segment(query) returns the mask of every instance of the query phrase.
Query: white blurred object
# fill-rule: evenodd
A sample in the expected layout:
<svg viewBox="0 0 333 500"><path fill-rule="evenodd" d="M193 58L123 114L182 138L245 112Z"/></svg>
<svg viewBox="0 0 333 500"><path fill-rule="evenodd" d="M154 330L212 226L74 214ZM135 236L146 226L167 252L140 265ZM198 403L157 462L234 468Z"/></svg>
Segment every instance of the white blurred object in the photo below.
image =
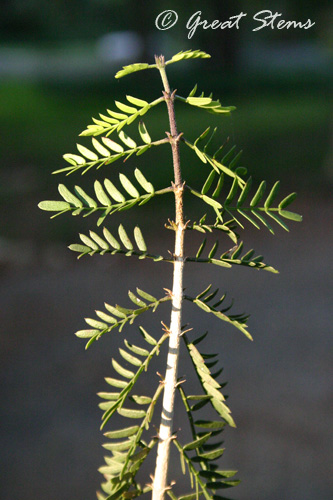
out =
<svg viewBox="0 0 333 500"><path fill-rule="evenodd" d="M108 33L100 38L97 43L97 53L100 58L101 59L108 62L113 62L122 61L128 59L135 59L140 56L143 50L143 42L141 37L137 33L130 31L123 31L119 32Z"/></svg>

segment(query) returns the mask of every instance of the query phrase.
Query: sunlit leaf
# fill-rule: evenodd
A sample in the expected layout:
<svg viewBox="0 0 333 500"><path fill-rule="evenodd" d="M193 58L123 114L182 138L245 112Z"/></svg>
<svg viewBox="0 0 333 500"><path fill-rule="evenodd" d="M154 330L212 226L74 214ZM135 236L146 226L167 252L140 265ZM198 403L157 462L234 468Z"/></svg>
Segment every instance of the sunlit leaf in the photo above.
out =
<svg viewBox="0 0 333 500"><path fill-rule="evenodd" d="M151 138L146 128L145 124L141 121L139 123L139 132L142 139L144 143L149 144L151 143Z"/></svg>

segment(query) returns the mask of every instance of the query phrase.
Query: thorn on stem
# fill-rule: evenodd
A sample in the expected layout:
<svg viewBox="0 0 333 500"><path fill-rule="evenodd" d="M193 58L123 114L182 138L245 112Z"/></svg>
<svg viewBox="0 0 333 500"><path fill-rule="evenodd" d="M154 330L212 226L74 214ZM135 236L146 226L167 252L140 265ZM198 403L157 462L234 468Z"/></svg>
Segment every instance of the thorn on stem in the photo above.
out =
<svg viewBox="0 0 333 500"><path fill-rule="evenodd" d="M193 330L193 328L189 328L181 332L180 336L182 336L188 332Z"/></svg>
<svg viewBox="0 0 333 500"><path fill-rule="evenodd" d="M172 291L166 288L163 288L163 290L165 290L167 295L171 298L173 298L173 294Z"/></svg>
<svg viewBox="0 0 333 500"><path fill-rule="evenodd" d="M166 382L165 381L165 380L162 374L158 372L156 372L156 373L161 380L159 381L162 383Z"/></svg>
<svg viewBox="0 0 333 500"><path fill-rule="evenodd" d="M170 331L169 326L168 328L162 320L161 323L163 327L163 331L164 331L170 335L171 332Z"/></svg>

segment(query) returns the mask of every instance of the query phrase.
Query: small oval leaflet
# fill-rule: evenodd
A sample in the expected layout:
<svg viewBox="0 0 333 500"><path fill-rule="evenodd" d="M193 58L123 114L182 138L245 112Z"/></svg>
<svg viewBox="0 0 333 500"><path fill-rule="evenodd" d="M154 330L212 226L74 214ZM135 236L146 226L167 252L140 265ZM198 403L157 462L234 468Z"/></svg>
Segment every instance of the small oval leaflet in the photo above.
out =
<svg viewBox="0 0 333 500"><path fill-rule="evenodd" d="M46 200L41 202L38 205L39 208L46 211L56 211L56 212L70 209L70 204L67 202Z"/></svg>
<svg viewBox="0 0 333 500"><path fill-rule="evenodd" d="M122 224L120 224L118 229L118 233L121 240L126 249L131 250L133 250L133 245L130 240Z"/></svg>
<svg viewBox="0 0 333 500"><path fill-rule="evenodd" d="M127 192L131 196L134 198L139 198L140 196L139 192L138 191L131 182L124 174L120 173L119 175L119 179L123 187Z"/></svg>
<svg viewBox="0 0 333 500"><path fill-rule="evenodd" d="M136 179L146 192L150 194L154 194L154 189L153 185L149 182L147 180L140 170L137 167L134 172Z"/></svg>
<svg viewBox="0 0 333 500"><path fill-rule="evenodd" d="M133 114L137 112L137 109L133 107L129 106L118 101L115 101L116 106L122 111L129 114Z"/></svg>
<svg viewBox="0 0 333 500"><path fill-rule="evenodd" d="M106 227L105 228L104 226L103 231L104 236L113 248L119 250L121 247L118 241L117 241Z"/></svg>
<svg viewBox="0 0 333 500"><path fill-rule="evenodd" d="M145 242L141 231L139 227L137 225L134 230L134 237L137 245L140 251L145 252L147 251L146 243Z"/></svg>
<svg viewBox="0 0 333 500"><path fill-rule="evenodd" d="M98 160L98 156L96 154L85 147L79 144L77 144L77 148L80 153L88 159L93 160L93 161Z"/></svg>
<svg viewBox="0 0 333 500"><path fill-rule="evenodd" d="M105 145L110 149L115 152L120 153L124 152L124 148L121 145L106 137L102 137L102 140Z"/></svg>
<svg viewBox="0 0 333 500"><path fill-rule="evenodd" d="M132 426L127 428L111 431L104 433L104 436L108 438L109 439L118 439L132 436L132 435L136 434L139 429L139 426Z"/></svg>
<svg viewBox="0 0 333 500"><path fill-rule="evenodd" d="M140 121L139 124L139 132L142 139L144 143L149 144L151 143L151 138L148 132L144 123L145 122Z"/></svg>
<svg viewBox="0 0 333 500"><path fill-rule="evenodd" d="M79 236L82 242L93 250L99 250L99 248L97 244L91 239L87 236L83 234L79 234Z"/></svg>
<svg viewBox="0 0 333 500"><path fill-rule="evenodd" d="M98 139L92 138L92 143L95 148L101 155L105 157L109 157L110 156L110 152L102 145L96 140Z"/></svg>
<svg viewBox="0 0 333 500"><path fill-rule="evenodd" d="M101 184L97 179L94 184L95 193L98 200L102 205L107 206L111 206L112 204L111 200L109 199L104 190Z"/></svg>
<svg viewBox="0 0 333 500"><path fill-rule="evenodd" d="M68 202L72 204L77 207L82 207L83 205L83 203L74 195L67 189L65 185L61 184L59 184L58 189L59 192L62 197Z"/></svg>
<svg viewBox="0 0 333 500"><path fill-rule="evenodd" d="M128 95L126 97L128 101L136 106L141 107L147 106L149 103L147 101Z"/></svg>
<svg viewBox="0 0 333 500"><path fill-rule="evenodd" d="M126 134L124 134L126 133L122 130L118 133L119 137L125 145L126 145L131 149L137 148L136 147L137 145L135 141Z"/></svg>
<svg viewBox="0 0 333 500"><path fill-rule="evenodd" d="M116 201L120 203L124 202L125 201L125 197L123 195L113 184L109 179L105 179L104 181L104 185L111 197Z"/></svg>

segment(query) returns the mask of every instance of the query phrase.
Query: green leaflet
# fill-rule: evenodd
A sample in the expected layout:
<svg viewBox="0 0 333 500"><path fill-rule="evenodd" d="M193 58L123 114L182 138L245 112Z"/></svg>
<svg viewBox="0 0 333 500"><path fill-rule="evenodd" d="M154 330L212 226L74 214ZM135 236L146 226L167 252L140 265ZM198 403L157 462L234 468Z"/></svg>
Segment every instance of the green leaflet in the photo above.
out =
<svg viewBox="0 0 333 500"><path fill-rule="evenodd" d="M218 202L215 200L205 195L202 195L202 200L207 204L211 206L216 209L218 209L222 208L222 205Z"/></svg>
<svg viewBox="0 0 333 500"><path fill-rule="evenodd" d="M212 102L212 100L211 98L201 97L188 97L186 100L186 102L194 106L203 106Z"/></svg>
<svg viewBox="0 0 333 500"><path fill-rule="evenodd" d="M197 259L200 258L201 255L205 247L207 239L205 237L199 248L197 252L196 257Z"/></svg>
<svg viewBox="0 0 333 500"><path fill-rule="evenodd" d="M80 186L75 186L75 191L77 195L81 198L83 202L87 204L89 207L93 208L97 208L98 205L97 205L96 201L89 196Z"/></svg>
<svg viewBox="0 0 333 500"><path fill-rule="evenodd" d="M100 398L111 401L117 400L120 394L119 392L111 392L113 393L107 392L100 392L96 394L100 397Z"/></svg>
<svg viewBox="0 0 333 500"><path fill-rule="evenodd" d="M142 363L141 360L132 355L123 349L120 348L119 351L121 355L125 360L126 361L135 366L141 366Z"/></svg>
<svg viewBox="0 0 333 500"><path fill-rule="evenodd" d="M152 398L144 396L132 395L130 398L131 400L140 405L147 405L151 403L152 399Z"/></svg>
<svg viewBox="0 0 333 500"><path fill-rule="evenodd" d="M186 444L183 448L186 452L187 451L200 448L210 437L212 433L208 433L203 436L191 442Z"/></svg>
<svg viewBox="0 0 333 500"><path fill-rule="evenodd" d="M140 332L145 340L147 340L145 341L151 345L152 345L156 346L157 344L156 340L151 336L148 334L144 328L140 326L139 328Z"/></svg>
<svg viewBox="0 0 333 500"><path fill-rule="evenodd" d="M297 195L296 193L291 193L285 198L281 201L278 208L280 209L278 210L282 210L294 201Z"/></svg>
<svg viewBox="0 0 333 500"><path fill-rule="evenodd" d="M121 248L119 243L113 236L108 229L104 227L103 230L103 234L106 239L114 249L118 249L117 250Z"/></svg>
<svg viewBox="0 0 333 500"><path fill-rule="evenodd" d="M214 244L208 255L208 259L212 259L214 256L217 250L219 242L218 243L218 239Z"/></svg>
<svg viewBox="0 0 333 500"><path fill-rule="evenodd" d="M82 155L88 159L93 160L93 161L98 160L98 156L96 154L85 147L79 144L77 144L77 148L78 150Z"/></svg>
<svg viewBox="0 0 333 500"><path fill-rule="evenodd" d="M88 236L81 234L79 234L79 236L81 240L86 246L90 247L90 248L92 251L97 250L99 249L98 245L90 238Z"/></svg>
<svg viewBox="0 0 333 500"><path fill-rule="evenodd" d="M85 163L85 159L82 157L78 155L72 154L64 154L63 157L66 161L72 165L77 166L75 165L80 165Z"/></svg>
<svg viewBox="0 0 333 500"><path fill-rule="evenodd" d="M229 192L225 201L225 205L229 205L230 203L234 198L236 194L238 187L238 183L236 177L233 181L231 188Z"/></svg>
<svg viewBox="0 0 333 500"><path fill-rule="evenodd" d="M127 383L124 381L108 377L106 377L105 380L108 384L113 386L114 387L123 388L127 387Z"/></svg>
<svg viewBox="0 0 333 500"><path fill-rule="evenodd" d="M127 348L131 351L135 353L136 355L145 357L148 356L149 352L145 349L138 346L134 345L130 343L125 339L124 342Z"/></svg>
<svg viewBox="0 0 333 500"><path fill-rule="evenodd" d="M105 192L100 182L96 180L94 184L95 193L98 200L102 205L107 206L111 206L112 204L111 200L110 199Z"/></svg>
<svg viewBox="0 0 333 500"><path fill-rule="evenodd" d="M149 103L147 101L131 96L127 95L126 98L130 103L141 108L147 106Z"/></svg>
<svg viewBox="0 0 333 500"><path fill-rule="evenodd" d="M133 250L133 246L122 224L121 223L118 229L118 233L121 240L126 249L131 250Z"/></svg>
<svg viewBox="0 0 333 500"><path fill-rule="evenodd" d="M132 302L136 305L140 307L146 307L147 305L146 303L137 297L135 295L133 292L129 291L128 294L129 297Z"/></svg>
<svg viewBox="0 0 333 500"><path fill-rule="evenodd" d="M116 202L120 202L121 203L125 201L125 198L113 184L109 179L105 179L104 182L105 187L110 195Z"/></svg>
<svg viewBox="0 0 333 500"><path fill-rule="evenodd" d="M302 220L302 216L298 214L289 211L283 210L279 210L279 215L280 215L285 218L298 222L301 222Z"/></svg>
<svg viewBox="0 0 333 500"><path fill-rule="evenodd" d="M146 415L146 411L144 410L136 410L124 408L120 408L117 410L120 415L126 417L126 418L141 419Z"/></svg>
<svg viewBox="0 0 333 500"><path fill-rule="evenodd" d="M194 146L198 146L196 145L203 140L208 134L210 130L210 126L209 126L198 136L194 143ZM204 147L204 151L206 150L207 146L209 143L211 139L211 137L207 143L206 143ZM212 137L216 131L216 128L215 128L212 135L210 136Z"/></svg>
<svg viewBox="0 0 333 500"><path fill-rule="evenodd" d="M112 151L119 153L121 153L125 150L124 149L121 145L110 139L106 137L102 137L102 140L105 145Z"/></svg>
<svg viewBox="0 0 333 500"><path fill-rule="evenodd" d="M131 149L135 149L137 146L136 142L126 134L125 133L122 129L119 133L119 137L125 145L129 147Z"/></svg>
<svg viewBox="0 0 333 500"><path fill-rule="evenodd" d="M134 172L136 178L138 182L143 188L146 192L152 194L154 193L154 189L153 185L149 182L147 180L142 173L137 167Z"/></svg>
<svg viewBox="0 0 333 500"><path fill-rule="evenodd" d="M133 378L134 374L135 373L131 371L124 368L114 359L112 359L112 365L115 370L119 374L124 377L129 379Z"/></svg>
<svg viewBox="0 0 333 500"><path fill-rule="evenodd" d="M39 203L38 206L41 209L47 211L57 212L61 212L70 208L70 204L68 202L56 201L47 200Z"/></svg>
<svg viewBox="0 0 333 500"><path fill-rule="evenodd" d="M93 137L92 139L92 143L95 148L101 155L105 157L109 157L110 153L104 146L100 144L98 140Z"/></svg>
<svg viewBox="0 0 333 500"><path fill-rule="evenodd" d="M139 124L139 132L142 139L144 143L149 144L151 143L151 138L148 132L144 123L145 122L140 121Z"/></svg>
<svg viewBox="0 0 333 500"><path fill-rule="evenodd" d="M195 94L197 90L197 85L196 83L193 89L192 89L188 97L193 97Z"/></svg>
<svg viewBox="0 0 333 500"><path fill-rule="evenodd" d="M138 294L139 295L146 300L150 302L156 302L157 299L151 295L146 292L143 291L138 288L136 288L136 290Z"/></svg>
<svg viewBox="0 0 333 500"><path fill-rule="evenodd" d="M82 207L83 205L80 199L79 199L75 196L67 189L65 185L59 183L58 190L60 194L67 202L72 204L76 207Z"/></svg>
<svg viewBox="0 0 333 500"><path fill-rule="evenodd" d="M133 443L133 440L129 440L131 439L120 442L114 443L106 443L103 445L102 446L106 449L112 452L120 452L125 451L132 447Z"/></svg>
<svg viewBox="0 0 333 500"><path fill-rule="evenodd" d="M270 208L277 195L280 188L280 181L277 181L273 186L268 196L267 197L264 205L265 209L266 209Z"/></svg>
<svg viewBox="0 0 333 500"><path fill-rule="evenodd" d="M216 171L214 170L212 170L206 180L202 188L201 193L201 194L205 195L209 190L216 175Z"/></svg>
<svg viewBox="0 0 333 500"><path fill-rule="evenodd" d="M219 449L211 452L205 453L200 454L200 456L195 457L191 460L198 462L200 462L201 459L211 460L215 460L221 457L223 454L225 450L226 449Z"/></svg>
<svg viewBox="0 0 333 500"><path fill-rule="evenodd" d="M96 310L96 315L105 322L112 324L117 322L115 318L114 317L107 314L105 312Z"/></svg>
<svg viewBox="0 0 333 500"><path fill-rule="evenodd" d="M137 112L137 108L135 108L131 106L129 106L118 101L115 101L115 104L120 111L122 111L125 113L129 114L133 114Z"/></svg>
<svg viewBox="0 0 333 500"><path fill-rule="evenodd" d="M135 63L137 64L128 65L123 67L123 69L117 72L115 76L115 78L122 78L122 77L132 73L146 69L152 66L148 66L150 65L146 63ZM153 65L154 68L156 66L154 65Z"/></svg>
<svg viewBox="0 0 333 500"><path fill-rule="evenodd" d="M228 478L234 476L239 471L233 470L220 470L212 471L204 470L199 472L200 476L210 479Z"/></svg>
<svg viewBox="0 0 333 500"><path fill-rule="evenodd" d="M137 426L133 426L117 430L111 431L104 433L104 436L108 438L109 439L119 439L132 436L139 430L139 426L135 425Z"/></svg>
<svg viewBox="0 0 333 500"><path fill-rule="evenodd" d="M138 198L140 196L138 191L137 190L130 181L124 174L119 174L119 179L123 187L128 194L134 198Z"/></svg>
<svg viewBox="0 0 333 500"><path fill-rule="evenodd" d="M198 427L199 427L207 429L219 430L224 428L226 424L225 422L221 421L210 421L202 420L198 420L193 423Z"/></svg>
<svg viewBox="0 0 333 500"><path fill-rule="evenodd" d="M266 182L264 181L262 181L259 186L256 193L255 194L250 203L250 207L252 208L257 206L263 195L266 188Z"/></svg>
<svg viewBox="0 0 333 500"><path fill-rule="evenodd" d="M199 50L189 50L185 51L181 51L173 56L170 60L165 63L166 65L186 59L199 58L208 58L212 57L209 54Z"/></svg>
<svg viewBox="0 0 333 500"><path fill-rule="evenodd" d="M242 189L241 193L238 199L237 206L237 208L242 206L247 197L252 185L252 179L250 176L249 178L245 185Z"/></svg>
<svg viewBox="0 0 333 500"><path fill-rule="evenodd" d="M197 155L203 163L207 163L207 160L205 155L199 148L195 147L194 146L194 150Z"/></svg>
<svg viewBox="0 0 333 500"><path fill-rule="evenodd" d="M99 332L98 330L94 329L84 329L86 330L81 330L76 332L75 335L79 338L91 338L98 334Z"/></svg>
<svg viewBox="0 0 333 500"><path fill-rule="evenodd" d="M145 242L141 231L139 227L137 225L134 230L134 237L137 245L140 251L145 252L147 251L147 247Z"/></svg>

